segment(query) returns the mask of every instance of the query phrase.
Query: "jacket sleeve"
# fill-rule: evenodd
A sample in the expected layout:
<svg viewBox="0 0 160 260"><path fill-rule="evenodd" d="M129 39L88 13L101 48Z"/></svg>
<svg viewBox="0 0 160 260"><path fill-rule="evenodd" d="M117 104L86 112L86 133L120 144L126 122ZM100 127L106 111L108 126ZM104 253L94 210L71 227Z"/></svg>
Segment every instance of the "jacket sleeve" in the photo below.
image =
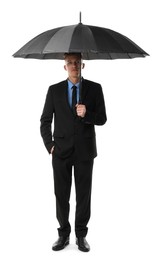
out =
<svg viewBox="0 0 160 260"><path fill-rule="evenodd" d="M94 111L91 111L87 109L86 112L84 119L83 117L83 122L87 124L100 125L104 125L106 123L107 119L105 104L104 97L102 89L102 88L99 84L99 87L96 92L96 102Z"/></svg>
<svg viewBox="0 0 160 260"><path fill-rule="evenodd" d="M51 152L51 149L54 145L54 141L52 139L52 123L54 111L53 93L53 89L51 86L48 90L46 97L46 98L43 110L40 121L41 121L40 129L41 135L43 139L44 144L49 153Z"/></svg>

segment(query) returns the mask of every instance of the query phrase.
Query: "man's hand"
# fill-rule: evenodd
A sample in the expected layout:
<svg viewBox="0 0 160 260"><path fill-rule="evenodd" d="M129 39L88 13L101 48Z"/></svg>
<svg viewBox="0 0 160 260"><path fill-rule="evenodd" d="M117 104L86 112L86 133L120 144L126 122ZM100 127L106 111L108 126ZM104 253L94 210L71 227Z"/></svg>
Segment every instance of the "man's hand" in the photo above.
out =
<svg viewBox="0 0 160 260"><path fill-rule="evenodd" d="M85 116L86 112L86 106L82 104L77 104L76 107L77 114L78 116L83 118Z"/></svg>

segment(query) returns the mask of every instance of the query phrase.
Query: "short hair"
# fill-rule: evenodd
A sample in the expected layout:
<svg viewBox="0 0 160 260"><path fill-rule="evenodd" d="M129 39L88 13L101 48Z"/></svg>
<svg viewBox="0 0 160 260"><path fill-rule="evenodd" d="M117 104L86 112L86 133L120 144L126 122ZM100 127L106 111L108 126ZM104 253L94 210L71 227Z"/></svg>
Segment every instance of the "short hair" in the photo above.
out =
<svg viewBox="0 0 160 260"><path fill-rule="evenodd" d="M81 60L82 58L82 53L64 53L64 58L65 60L68 56L73 55L78 56Z"/></svg>

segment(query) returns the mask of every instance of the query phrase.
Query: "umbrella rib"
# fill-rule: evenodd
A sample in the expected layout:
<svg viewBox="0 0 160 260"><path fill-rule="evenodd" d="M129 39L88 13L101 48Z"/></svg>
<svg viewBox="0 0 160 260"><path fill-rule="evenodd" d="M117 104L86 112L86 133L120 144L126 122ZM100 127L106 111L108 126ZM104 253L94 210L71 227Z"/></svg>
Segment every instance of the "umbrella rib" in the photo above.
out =
<svg viewBox="0 0 160 260"><path fill-rule="evenodd" d="M61 27L60 30L56 31L54 35L52 35L52 36L48 42L45 46L43 50L44 52L48 53L52 52L52 47L54 47L54 52L57 53L63 53L68 52L68 49L70 45L70 37L75 29L76 25L73 25L69 26Z"/></svg>
<svg viewBox="0 0 160 260"><path fill-rule="evenodd" d="M113 59L110 53L108 51L108 56L109 54L111 61Z"/></svg>
<svg viewBox="0 0 160 260"><path fill-rule="evenodd" d="M118 44L120 48L120 50L121 48L123 52L125 52L124 48L119 44L111 34L110 32L111 30L108 31L108 32L110 36L113 40L115 42L117 43L115 44Z"/></svg>
<svg viewBox="0 0 160 260"><path fill-rule="evenodd" d="M54 35L51 35L50 39L49 40L49 41L47 41L43 48L43 51L42 49L41 53L43 56L44 58L46 54L43 53L44 50L48 44L48 43L52 38L56 33L56 31Z"/></svg>
<svg viewBox="0 0 160 260"><path fill-rule="evenodd" d="M89 27L88 27L91 33L95 43L97 51L98 49L98 47L96 43L96 41L93 33L92 32L91 28ZM113 59L113 58L110 52L106 52L109 56L112 61ZM108 32L113 41L115 42L115 40L113 36ZM120 50L121 48L124 53L124 50L119 43L118 44L120 48ZM109 31L110 31L110 30L109 29ZM117 45L117 42L116 43ZM99 52L100 51L98 51L98 52Z"/></svg>

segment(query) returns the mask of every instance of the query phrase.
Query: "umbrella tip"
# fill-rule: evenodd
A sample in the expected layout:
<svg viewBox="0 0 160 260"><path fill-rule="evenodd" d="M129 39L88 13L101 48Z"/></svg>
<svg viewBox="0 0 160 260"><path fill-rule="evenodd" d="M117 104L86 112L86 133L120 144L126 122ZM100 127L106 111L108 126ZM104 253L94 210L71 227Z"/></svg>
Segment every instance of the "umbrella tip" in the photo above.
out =
<svg viewBox="0 0 160 260"><path fill-rule="evenodd" d="M80 10L79 17L79 23L83 23L81 22L81 18L82 16L81 12Z"/></svg>

